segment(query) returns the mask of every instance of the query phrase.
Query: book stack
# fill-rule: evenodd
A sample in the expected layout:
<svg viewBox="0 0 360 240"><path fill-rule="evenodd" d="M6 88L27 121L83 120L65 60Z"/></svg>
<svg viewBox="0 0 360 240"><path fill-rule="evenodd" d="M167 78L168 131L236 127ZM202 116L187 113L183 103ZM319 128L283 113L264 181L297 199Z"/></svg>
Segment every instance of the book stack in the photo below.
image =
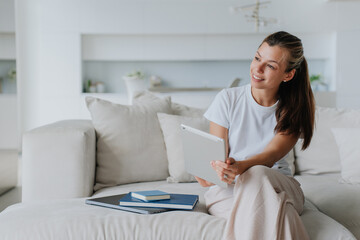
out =
<svg viewBox="0 0 360 240"><path fill-rule="evenodd" d="M150 214L163 212L173 210L192 210L198 202L198 195L182 194L171 194L157 190L151 190L153 191L148 191L130 192L126 194L123 194L99 198L87 199L86 202L88 204L111 208L127 211L144 214Z"/></svg>
<svg viewBox="0 0 360 240"><path fill-rule="evenodd" d="M170 194L167 193L162 191L156 190L152 190L150 191L145 191L131 192L131 197L134 198L145 201L154 201L161 200L170 199Z"/></svg>

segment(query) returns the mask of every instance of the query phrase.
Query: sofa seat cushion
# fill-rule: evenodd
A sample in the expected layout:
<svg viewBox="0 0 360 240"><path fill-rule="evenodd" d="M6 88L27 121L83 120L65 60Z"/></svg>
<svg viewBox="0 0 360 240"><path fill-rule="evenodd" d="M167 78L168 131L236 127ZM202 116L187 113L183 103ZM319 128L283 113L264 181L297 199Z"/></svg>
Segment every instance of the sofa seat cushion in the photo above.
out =
<svg viewBox="0 0 360 240"><path fill-rule="evenodd" d="M43 201L17 204L7 208L4 212L0 213L0 225L1 239L35 239L39 240L46 239L170 239L188 240L195 239L217 240L221 238L225 226L226 220L206 214L203 193L207 190L196 183L177 183L170 184L165 181L158 181L123 185L99 190L92 197L98 197L124 193L130 191L153 189L157 189L174 193L200 194L200 201L193 211L173 211L150 215L143 215L84 204L86 198ZM304 211L301 217L312 240L355 239L349 231L337 222L320 212L311 204L311 203L306 202Z"/></svg>
<svg viewBox="0 0 360 240"><path fill-rule="evenodd" d="M359 205L360 201L360 184L345 184L339 182L340 174L326 174L324 175L319 175L315 176L311 175L306 175L296 176L296 179L300 182L306 198L314 204L322 212L339 222L347 228L360 240L360 209Z"/></svg>

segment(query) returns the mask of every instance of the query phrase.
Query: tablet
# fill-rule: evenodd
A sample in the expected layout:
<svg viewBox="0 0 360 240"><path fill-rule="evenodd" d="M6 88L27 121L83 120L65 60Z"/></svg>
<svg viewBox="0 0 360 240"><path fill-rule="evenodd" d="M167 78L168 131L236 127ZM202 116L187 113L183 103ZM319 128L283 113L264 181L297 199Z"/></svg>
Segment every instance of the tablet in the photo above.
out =
<svg viewBox="0 0 360 240"><path fill-rule="evenodd" d="M218 160L225 161L226 157L226 148L225 141L222 139L206 132L182 124L180 125L181 131L181 135L183 147L185 166L185 170L189 173L195 176L202 178L221 187L227 187L227 183L220 180L215 170L211 166L210 162L213 160Z"/></svg>

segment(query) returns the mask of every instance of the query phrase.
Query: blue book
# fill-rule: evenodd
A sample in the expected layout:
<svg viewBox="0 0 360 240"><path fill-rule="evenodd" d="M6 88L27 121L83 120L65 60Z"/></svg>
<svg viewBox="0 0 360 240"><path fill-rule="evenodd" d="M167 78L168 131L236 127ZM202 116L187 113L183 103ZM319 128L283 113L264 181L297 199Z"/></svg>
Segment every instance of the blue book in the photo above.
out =
<svg viewBox="0 0 360 240"><path fill-rule="evenodd" d="M118 194L120 195L115 195L97 198L94 198L86 199L85 203L88 204L97 206L104 207L121 210L131 212L143 214L150 214L159 213L167 211L169 211L168 209L160 208L154 208L138 207L134 207L120 206L119 204L119 200L127 194Z"/></svg>
<svg viewBox="0 0 360 240"><path fill-rule="evenodd" d="M148 202L140 200L136 198L131 197L131 193L130 193L121 198L118 205L122 206L141 207L161 208L168 209L174 209L191 210L194 208L198 201L198 195L180 194L170 194L170 199L154 201L152 202Z"/></svg>
<svg viewBox="0 0 360 240"><path fill-rule="evenodd" d="M137 198L144 201L154 201L159 200L170 199L170 194L167 193L162 191L156 190L153 190L149 191L143 191L131 192L131 196L134 198Z"/></svg>

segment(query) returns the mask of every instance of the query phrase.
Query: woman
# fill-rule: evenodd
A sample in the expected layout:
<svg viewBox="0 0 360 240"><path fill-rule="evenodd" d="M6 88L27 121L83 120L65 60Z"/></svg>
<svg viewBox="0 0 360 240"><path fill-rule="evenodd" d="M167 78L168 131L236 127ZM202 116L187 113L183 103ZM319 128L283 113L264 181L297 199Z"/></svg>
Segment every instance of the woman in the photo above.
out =
<svg viewBox="0 0 360 240"><path fill-rule="evenodd" d="M224 162L212 160L211 164L221 180L229 184L229 188L221 188L197 177L198 182L205 187L211 186L205 195L206 204L210 213L227 219L224 239L309 239L299 215L303 211L304 196L299 184L292 176L288 165L284 158L293 147L299 138L303 138L302 149L306 149L309 145L313 134L315 106L309 80L307 64L303 51L301 40L286 32L278 32L268 36L259 47L251 64L250 69L251 84L237 88L225 89L218 94L204 116L210 121L210 132L226 141L228 159Z"/></svg>

